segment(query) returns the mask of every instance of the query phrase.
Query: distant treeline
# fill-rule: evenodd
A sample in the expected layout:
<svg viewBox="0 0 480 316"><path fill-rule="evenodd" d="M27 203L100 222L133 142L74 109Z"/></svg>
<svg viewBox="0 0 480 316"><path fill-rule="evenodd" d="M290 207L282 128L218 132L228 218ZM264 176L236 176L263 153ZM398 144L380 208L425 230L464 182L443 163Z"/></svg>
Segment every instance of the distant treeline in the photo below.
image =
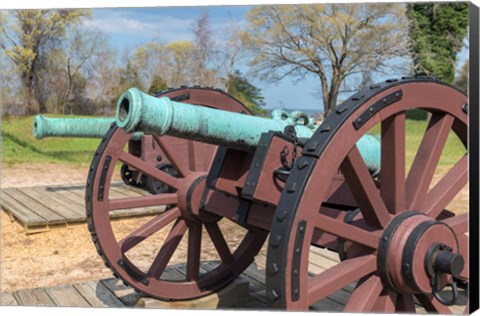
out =
<svg viewBox="0 0 480 316"><path fill-rule="evenodd" d="M435 76L466 90L468 67L468 60L455 79L456 57L465 43L468 23L468 3L425 4L366 3L362 4L330 4L255 6L248 12L244 23L232 20L221 29L212 29L208 12L204 11L190 27L194 40L166 42L160 37L137 47L129 47L120 53L113 49L107 34L93 27L86 27L85 21L92 18L92 10L17 10L0 12L1 56L1 95L3 115L45 113L113 115L114 104L121 92L130 87L137 87L150 93L184 85L199 85L221 88L243 102L257 114L265 114L263 97L260 89L252 84L248 77L274 82L287 78L297 82L310 75L318 79L319 108L328 113L343 99L357 89L370 84L375 74L389 74L395 76L407 73L424 73ZM248 66L248 71L240 73L239 64Z"/></svg>

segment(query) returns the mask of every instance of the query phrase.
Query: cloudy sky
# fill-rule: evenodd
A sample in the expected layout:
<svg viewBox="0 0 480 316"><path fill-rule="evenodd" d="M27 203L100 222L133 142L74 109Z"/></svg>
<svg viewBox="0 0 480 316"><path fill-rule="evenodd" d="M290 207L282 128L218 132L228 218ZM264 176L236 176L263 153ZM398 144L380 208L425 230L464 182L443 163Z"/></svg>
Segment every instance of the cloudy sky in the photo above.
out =
<svg viewBox="0 0 480 316"><path fill-rule="evenodd" d="M193 40L193 34L191 29L194 22L204 11L208 11L211 27L214 33L221 34L221 30L232 20L238 23L246 23L246 13L252 6L235 6L212 6L137 8L93 8L93 19L86 21L86 26L94 26L109 35L112 46L120 52L127 48L131 50L153 39L159 39L167 43L174 40ZM319 112L323 111L322 103L316 93L319 84L312 77L296 84L288 78L278 83L268 83L259 81L252 78L252 82L262 90L268 108L283 107L305 109L318 109ZM247 66L243 65L239 69L244 73L248 71Z"/></svg>
<svg viewBox="0 0 480 316"><path fill-rule="evenodd" d="M98 0L97 7L93 9L93 19L86 22L87 26L94 26L105 32L109 36L111 45L120 53L127 47L131 52L137 47L153 39L159 39L167 43L174 40L193 40L192 24L205 10L209 12L211 26L214 33L220 34L223 27L231 20L244 24L246 20L246 14L253 6L231 5L192 6L192 2L186 2L182 0L176 0L174 4L188 5L180 7L156 7L130 8L126 7L112 8L101 8L103 0ZM311 76L300 82L295 82L290 79L285 79L278 83L269 83L256 80L251 78L252 82L262 90L268 108L285 107L291 109L306 109L323 111L322 101L319 92L319 80ZM405 73L378 76L373 80L378 81L393 77L399 77ZM144 0L136 0L140 2L134 3L128 0L128 4L137 6L142 4ZM87 0L76 7L90 7ZM243 73L247 73L248 67L244 65L239 67ZM167 5L170 4L162 1L153 4ZM467 56L465 51L462 56L461 61ZM35 2L35 6L41 7L40 2ZM118 0L119 5L126 5ZM274 2L280 3L285 1L278 0ZM110 1L108 6L114 6Z"/></svg>

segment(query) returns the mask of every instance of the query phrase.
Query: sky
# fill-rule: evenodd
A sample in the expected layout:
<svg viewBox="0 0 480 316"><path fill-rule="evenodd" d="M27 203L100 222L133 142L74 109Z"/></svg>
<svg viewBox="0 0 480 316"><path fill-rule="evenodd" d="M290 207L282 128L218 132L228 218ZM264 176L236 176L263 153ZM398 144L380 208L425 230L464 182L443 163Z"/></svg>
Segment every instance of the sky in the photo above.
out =
<svg viewBox="0 0 480 316"><path fill-rule="evenodd" d="M97 7L93 9L93 19L86 21L85 25L95 27L106 33L110 40L110 44L120 55L127 47L130 51L153 39L159 39L166 43L176 40L193 40L193 34L191 29L194 22L204 11L208 12L213 33L221 33L222 28L231 20L242 23L246 23L246 14L253 6L227 5L223 6L212 5L210 6L155 7L132 8L127 7L111 8L103 8ZM319 80L311 75L300 81L288 78L276 83L272 83L258 80L249 76L249 80L256 86L261 89L265 98L266 108L308 109L323 112L323 107L319 90ZM386 74L374 76L374 82L409 74L405 73ZM245 63L238 66L243 73L248 75L248 67ZM459 66L467 56L465 49L460 55ZM349 97L345 95L341 97Z"/></svg>
<svg viewBox="0 0 480 316"><path fill-rule="evenodd" d="M197 18L206 10L209 15L211 27L214 33L221 33L222 28L231 20L242 24L246 22L246 14L253 6L240 6L207 6L185 7L127 8L93 8L93 19L85 22L87 26L95 27L106 33L110 38L110 45L120 53L127 47L130 51L153 39L159 39L167 43L176 40L193 40L192 25ZM318 81L313 78L308 78L300 82L296 83L289 79L285 79L278 83L273 83L257 80L250 76L249 80L260 89L265 98L266 108L274 108L283 107L287 108L316 110L323 113L323 108L321 98L315 94L319 86ZM245 63L238 66L245 75L248 71L248 67Z"/></svg>

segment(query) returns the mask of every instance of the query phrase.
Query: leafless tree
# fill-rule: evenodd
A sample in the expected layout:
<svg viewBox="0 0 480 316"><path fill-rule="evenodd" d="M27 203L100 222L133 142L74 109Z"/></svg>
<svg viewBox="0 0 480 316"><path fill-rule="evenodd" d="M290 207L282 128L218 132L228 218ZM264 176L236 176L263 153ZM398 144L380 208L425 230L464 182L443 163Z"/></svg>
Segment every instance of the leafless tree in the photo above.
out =
<svg viewBox="0 0 480 316"><path fill-rule="evenodd" d="M255 57L251 61L255 74L266 80L277 81L287 77L301 79L308 75L313 75L318 78L325 111L328 112L335 108L342 84L348 78L360 76L359 84L366 74L387 69L391 60L396 57L407 56L407 22L404 5L393 3L366 3L364 4L320 4L261 6L253 8L248 14L248 31L245 42L253 52Z"/></svg>

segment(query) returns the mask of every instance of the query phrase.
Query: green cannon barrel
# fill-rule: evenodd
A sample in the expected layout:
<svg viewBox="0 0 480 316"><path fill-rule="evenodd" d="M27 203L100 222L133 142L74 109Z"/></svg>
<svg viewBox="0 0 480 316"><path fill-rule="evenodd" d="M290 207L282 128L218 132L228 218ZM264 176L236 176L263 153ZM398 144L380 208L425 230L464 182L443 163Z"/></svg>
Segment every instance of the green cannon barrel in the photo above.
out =
<svg viewBox="0 0 480 316"><path fill-rule="evenodd" d="M115 122L115 118L48 118L38 114L34 119L32 131L36 139L42 139L48 137L62 137L85 138L102 138L109 129L112 123ZM132 139L138 139L141 137L142 133L135 133Z"/></svg>
<svg viewBox="0 0 480 316"><path fill-rule="evenodd" d="M104 136L114 121L114 118L48 118L38 114L35 118L33 125L33 134L38 140L47 137L67 137L90 138L100 138Z"/></svg>
<svg viewBox="0 0 480 316"><path fill-rule="evenodd" d="M287 125L294 125L298 137L311 138L316 128L307 122L306 124L298 124L287 116L274 115L274 119L252 116L182 103L173 101L166 97L156 98L142 92L135 88L131 88L122 94L116 105L116 120L118 127L129 133L139 131L159 135L167 135L179 137L251 152L255 150L260 138L261 134L270 131L283 131ZM365 135L357 144L366 163L372 173L378 173L380 166L380 144L377 138L371 135Z"/></svg>

